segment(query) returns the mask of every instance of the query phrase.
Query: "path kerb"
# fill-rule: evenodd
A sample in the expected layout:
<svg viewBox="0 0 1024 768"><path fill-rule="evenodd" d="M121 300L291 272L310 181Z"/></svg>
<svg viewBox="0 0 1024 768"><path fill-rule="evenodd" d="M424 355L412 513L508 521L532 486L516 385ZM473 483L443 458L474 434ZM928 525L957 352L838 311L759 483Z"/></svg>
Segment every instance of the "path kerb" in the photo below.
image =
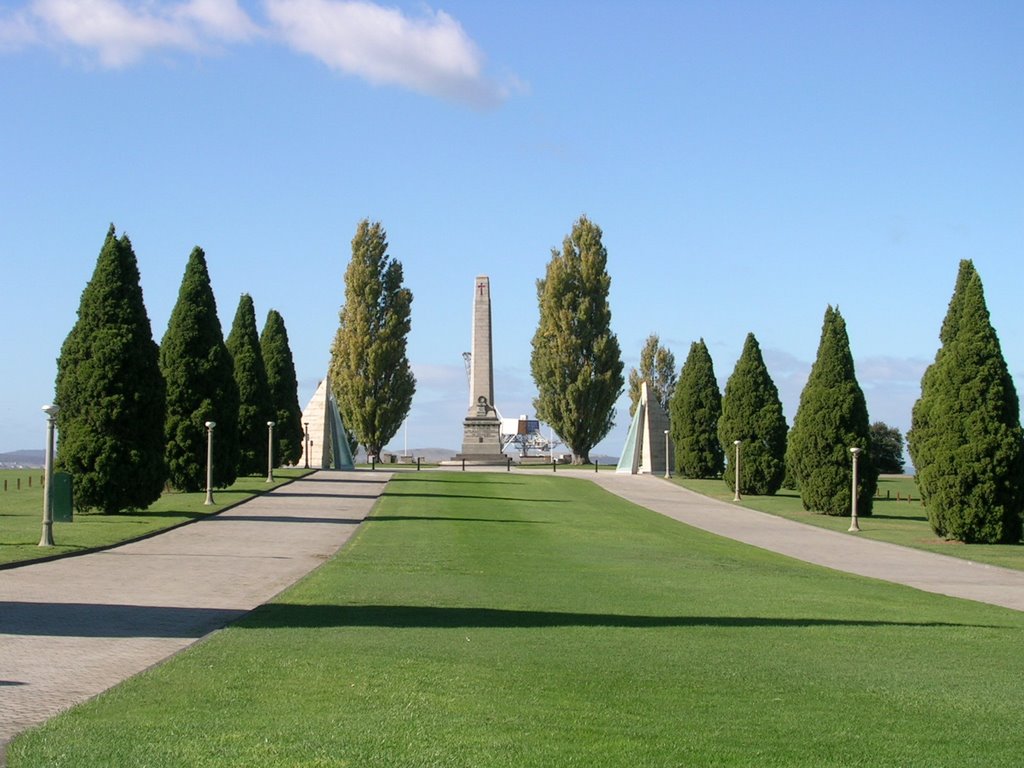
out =
<svg viewBox="0 0 1024 768"><path fill-rule="evenodd" d="M219 514L148 539L101 552L6 570L0 575L0 762L4 744L19 732L36 725L176 653L276 596L335 553L370 511L392 474L379 471L319 472L283 486Z"/></svg>

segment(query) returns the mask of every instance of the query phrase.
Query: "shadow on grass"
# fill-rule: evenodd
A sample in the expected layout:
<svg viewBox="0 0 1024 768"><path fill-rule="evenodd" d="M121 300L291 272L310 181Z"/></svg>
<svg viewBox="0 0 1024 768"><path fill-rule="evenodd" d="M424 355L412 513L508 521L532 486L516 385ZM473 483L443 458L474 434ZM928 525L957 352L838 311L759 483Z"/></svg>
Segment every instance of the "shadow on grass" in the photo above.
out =
<svg viewBox="0 0 1024 768"><path fill-rule="evenodd" d="M374 499L378 498L379 494L369 493L365 494L353 493L341 493L328 491L308 493L306 492L276 492L266 497L271 499L286 498L317 498L328 499L337 498L342 499L346 498L355 499Z"/></svg>
<svg viewBox="0 0 1024 768"><path fill-rule="evenodd" d="M0 601L0 633L11 635L110 638L197 638L234 621L246 614L245 610L231 609L69 603L37 603Z"/></svg>
<svg viewBox="0 0 1024 768"><path fill-rule="evenodd" d="M478 518L461 517L400 515L381 515L366 518L367 522L425 521L463 522L482 523L537 524L552 524L551 521L543 521L518 519Z"/></svg>
<svg viewBox="0 0 1024 768"><path fill-rule="evenodd" d="M875 510L872 515L870 515L868 519L876 519L897 520L914 521L927 522L927 516L923 515L919 516L895 515L879 514Z"/></svg>
<svg viewBox="0 0 1024 768"><path fill-rule="evenodd" d="M506 609L385 605L351 606L323 605L301 605L276 603L261 606L239 623L240 627L249 629L270 628L370 627L404 629L413 628L521 628L576 627L643 628L704 627L739 628L882 627L978 627L993 628L988 625L936 622L910 622L848 619L763 617L752 616L656 616L513 610Z"/></svg>
<svg viewBox="0 0 1024 768"><path fill-rule="evenodd" d="M490 496L454 493L450 494L444 493L410 493L399 491L385 491L380 497L396 498L459 499L482 500L498 502L499 501L509 501L529 503L558 504L568 503L569 499L554 499L526 498L502 496Z"/></svg>
<svg viewBox="0 0 1024 768"><path fill-rule="evenodd" d="M162 519L193 520L210 517L215 511L202 512L175 510L142 510L137 512L108 514L98 513L76 513L76 517L92 521L108 521L120 524L131 523L143 524L152 519L158 520ZM129 516L140 518L139 520L131 521L124 519Z"/></svg>
<svg viewBox="0 0 1024 768"><path fill-rule="evenodd" d="M408 478L418 482L441 483L477 484L484 485L522 485L526 484L524 480L494 479L490 478L483 480L477 478L482 473L474 472L468 472L464 474L459 473L452 477L450 473L445 473L449 476L443 476L439 473L431 473L423 476L418 475L414 478Z"/></svg>

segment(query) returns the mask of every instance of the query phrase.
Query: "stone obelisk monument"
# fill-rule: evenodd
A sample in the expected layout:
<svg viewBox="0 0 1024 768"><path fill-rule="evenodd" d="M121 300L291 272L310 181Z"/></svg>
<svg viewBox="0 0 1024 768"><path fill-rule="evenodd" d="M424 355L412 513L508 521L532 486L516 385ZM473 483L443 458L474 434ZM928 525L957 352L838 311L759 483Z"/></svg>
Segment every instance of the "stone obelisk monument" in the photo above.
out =
<svg viewBox="0 0 1024 768"><path fill-rule="evenodd" d="M471 353L469 376L469 409L464 422L464 434L462 450L454 459L470 461L478 464L505 463L507 457L501 452L500 418L494 406L490 289L488 276L479 276L475 279L474 292Z"/></svg>

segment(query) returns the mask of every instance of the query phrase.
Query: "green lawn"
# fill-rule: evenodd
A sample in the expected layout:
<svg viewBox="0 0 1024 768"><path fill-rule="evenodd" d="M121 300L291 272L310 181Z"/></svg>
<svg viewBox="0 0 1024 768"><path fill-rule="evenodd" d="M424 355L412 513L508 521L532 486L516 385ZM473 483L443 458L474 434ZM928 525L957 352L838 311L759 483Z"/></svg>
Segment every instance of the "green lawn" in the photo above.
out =
<svg viewBox="0 0 1024 768"><path fill-rule="evenodd" d="M173 660L15 740L7 751L10 768L30 766L582 766L1015 766L1021 763L1020 721L1024 695L1018 671L1024 639L1024 614L834 572L698 531L610 496L583 478L520 474L405 473L396 476L370 518L338 556L278 599Z"/></svg>
<svg viewBox="0 0 1024 768"><path fill-rule="evenodd" d="M1016 545L965 544L936 537L927 520L927 513L913 478L898 476L881 476L878 484L879 492L873 503L873 516L859 518L860 533L855 535L1003 567L1024 570L1024 547ZM850 517L835 517L804 511L798 492L783 489L774 496L744 496L740 504L748 508L777 515L799 522L844 532L849 529ZM674 477L673 481L689 489L710 497L731 502L734 494L721 480L696 480Z"/></svg>
<svg viewBox="0 0 1024 768"><path fill-rule="evenodd" d="M105 515L101 514L75 514L73 523L53 523L54 547L39 548L42 514L42 470L28 470L0 470L0 487L7 483L7 491L0 491L0 565L29 561L59 555L73 554L145 536L225 509L310 472L302 469L275 469L275 483L268 484L265 477L241 477L234 485L214 492L214 506L204 506L205 493L166 493L147 510L130 514Z"/></svg>

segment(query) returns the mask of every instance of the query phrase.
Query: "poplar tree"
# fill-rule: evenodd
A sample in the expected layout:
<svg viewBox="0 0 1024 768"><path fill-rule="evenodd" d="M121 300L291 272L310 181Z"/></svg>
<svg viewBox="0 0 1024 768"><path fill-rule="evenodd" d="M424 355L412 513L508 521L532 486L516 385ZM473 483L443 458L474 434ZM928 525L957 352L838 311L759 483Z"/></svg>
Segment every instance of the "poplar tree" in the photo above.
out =
<svg viewBox="0 0 1024 768"><path fill-rule="evenodd" d="M722 408L721 395L713 367L713 362L703 339L692 343L686 360L681 370L670 404L670 431L675 447L675 461L677 473L685 477L696 478L720 477L723 467L723 454L716 431Z"/></svg>
<svg viewBox="0 0 1024 768"><path fill-rule="evenodd" d="M146 508L161 495L166 478L162 433L165 405L165 386L158 364L158 351L144 303L135 253L126 234L116 239L114 225L110 225L92 276L82 293L77 320L63 344L57 363L56 402L60 409L55 420L60 437L56 466L73 477L76 507L95 508L107 513Z"/></svg>
<svg viewBox="0 0 1024 768"><path fill-rule="evenodd" d="M851 514L852 462L850 447L863 449L858 464L858 516L870 516L877 482L877 471L869 458L870 438L868 415L865 398L857 381L845 323L837 308L829 306L825 314L817 357L803 391L788 442L786 461L799 487L804 509L836 516Z"/></svg>
<svg viewBox="0 0 1024 768"><path fill-rule="evenodd" d="M614 423L614 403L623 390L623 365L617 338L610 328L611 312L608 302L610 278L606 270L607 254L599 227L583 216L574 225L570 235L564 239L562 251L552 250L545 277L537 281L539 323L532 341L531 370L538 393L534 405L538 418L550 424L572 451L574 464L590 463L589 452L609 431Z"/></svg>
<svg viewBox="0 0 1024 768"><path fill-rule="evenodd" d="M991 324L981 280L970 260L960 262L956 286L940 334L941 346L922 379L922 393L914 407L907 445L916 469L916 480L927 508L930 523L938 535L967 542L988 543L1017 543L1021 540L1024 499L1024 439L1020 424L1018 396L1004 359L997 334Z"/></svg>
<svg viewBox="0 0 1024 768"><path fill-rule="evenodd" d="M787 441L787 427L778 391L765 365L760 347L753 333L748 333L741 355L726 385L722 403L722 414L718 424L717 432L721 447L727 458L727 467L723 476L728 487L735 491L735 440L741 440L740 471L740 492L758 495L774 495L781 486L784 478Z"/></svg>
<svg viewBox="0 0 1024 768"><path fill-rule="evenodd" d="M240 298L230 333L226 341L227 348L232 357L234 376L239 394L238 424L239 444L238 475L266 474L268 464L268 423L275 415L257 331L254 306L251 296L243 293Z"/></svg>
<svg viewBox="0 0 1024 768"><path fill-rule="evenodd" d="M406 354L407 337L411 329L412 292L403 285L403 271L401 263L387 254L388 244L385 231L379 222L372 223L365 219L358 224L352 243L352 257L345 273L345 301L339 313L339 326L331 349L330 378L345 426L365 448L368 454L377 456L402 425L410 409L416 382Z"/></svg>
<svg viewBox="0 0 1024 768"><path fill-rule="evenodd" d="M160 347L160 367L167 384L167 413L164 432L166 441L165 453L171 485L180 491L193 492L204 489L206 480L207 438L205 422L214 421L212 477L214 487L228 486L237 478L239 393L234 377L233 362L225 344L203 250L196 246L189 257L177 299Z"/></svg>
<svg viewBox="0 0 1024 768"><path fill-rule="evenodd" d="M259 341L274 413L275 465L296 464L302 455L304 433L301 410L298 399L298 386L294 363L284 319L278 311L270 309Z"/></svg>
<svg viewBox="0 0 1024 768"><path fill-rule="evenodd" d="M668 411L677 379L674 354L662 345L657 334L651 334L645 342L640 354L639 367L631 369L628 377L630 402L629 415L633 416L641 393L641 383L647 380L650 393L664 409Z"/></svg>

